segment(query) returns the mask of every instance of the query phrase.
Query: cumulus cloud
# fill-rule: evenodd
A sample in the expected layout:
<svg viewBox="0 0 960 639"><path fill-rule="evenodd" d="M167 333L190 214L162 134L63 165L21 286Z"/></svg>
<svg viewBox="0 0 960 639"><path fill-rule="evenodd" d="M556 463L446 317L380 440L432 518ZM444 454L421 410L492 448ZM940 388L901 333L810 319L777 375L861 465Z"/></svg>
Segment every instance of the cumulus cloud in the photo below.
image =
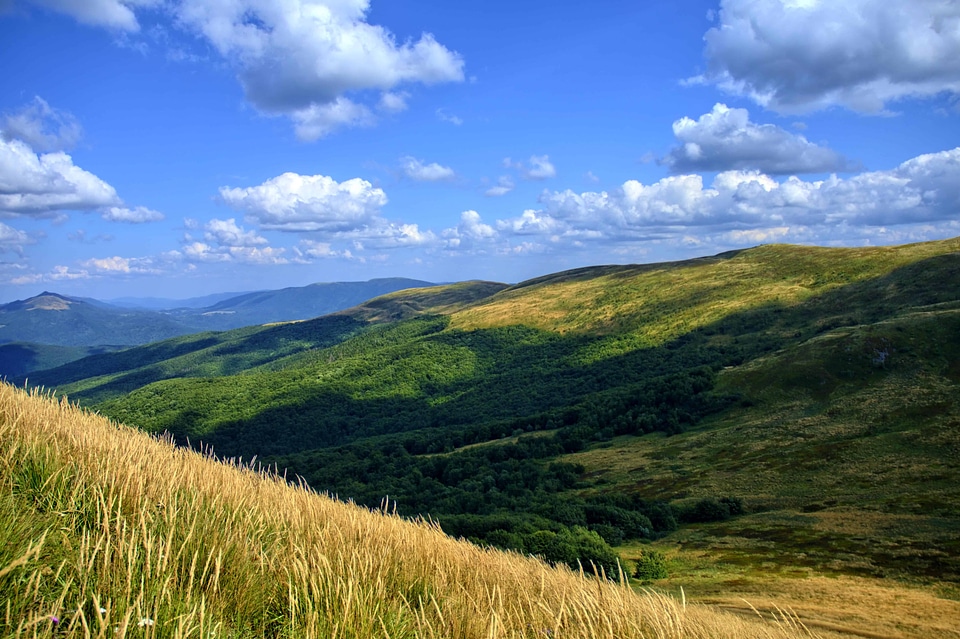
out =
<svg viewBox="0 0 960 639"><path fill-rule="evenodd" d="M25 232L13 228L0 222L0 253L10 252L22 255L24 246L33 242Z"/></svg>
<svg viewBox="0 0 960 639"><path fill-rule="evenodd" d="M673 133L680 143L662 160L674 172L745 170L756 170L773 175L834 172L847 170L850 164L841 156L830 149L811 143L803 136L770 124L759 125L751 122L747 109L730 108L718 102L711 112L703 115L696 121L686 117L673 122Z"/></svg>
<svg viewBox="0 0 960 639"><path fill-rule="evenodd" d="M197 241L185 243L178 255L182 255L188 262L214 263L225 262L260 265L277 265L290 263L288 259L284 257L285 249L272 247L230 246L212 245L208 243Z"/></svg>
<svg viewBox="0 0 960 639"><path fill-rule="evenodd" d="M204 239L223 246L238 247L252 247L265 245L269 242L254 231L248 231L237 225L234 218L225 220L213 219L205 225Z"/></svg>
<svg viewBox="0 0 960 639"><path fill-rule="evenodd" d="M502 231L507 231L516 235L536 234L541 235L550 235L562 231L563 224L549 215L541 211L530 210L526 210L520 217L509 220L499 220L497 223L497 228Z"/></svg>
<svg viewBox="0 0 960 639"><path fill-rule="evenodd" d="M82 136L82 129L78 121L72 114L52 107L37 95L33 101L17 111L3 115L0 121L0 136L7 141L18 139L26 143L33 149L40 152L66 150L75 146Z"/></svg>
<svg viewBox="0 0 960 639"><path fill-rule="evenodd" d="M330 235L331 239L350 242L356 250L375 249L388 249L434 245L438 239L431 230L421 230L417 224L398 223L392 223L382 219L377 219L367 226L347 231L343 231Z"/></svg>
<svg viewBox="0 0 960 639"><path fill-rule="evenodd" d="M247 214L248 220L255 220L262 228L286 231L307 232L311 231L326 232L345 231L369 226L379 215L380 210L387 202L386 194L366 180L355 178L339 183L329 177L321 175L306 176L288 172L269 180L258 186L246 188L221 187L220 195L228 205Z"/></svg>
<svg viewBox="0 0 960 639"><path fill-rule="evenodd" d="M496 222L503 235L519 236L540 235L555 241L633 241L682 237L696 230L697 236L713 234L740 241L791 236L801 229L830 238L830 229L876 229L870 233L886 232L887 227L955 224L960 207L960 148L950 150L916 157L891 170L861 173L846 180L833 176L825 180L805 181L795 176L779 181L758 171L729 171L718 174L709 187L700 175L670 176L648 186L632 179L613 192L544 192L540 199L541 209L525 211L521 216Z"/></svg>
<svg viewBox="0 0 960 639"><path fill-rule="evenodd" d="M407 100L411 97L409 93L404 91L396 92L387 91L382 94L379 101L378 106L380 110L389 112L396 113L406 110L408 107Z"/></svg>
<svg viewBox="0 0 960 639"><path fill-rule="evenodd" d="M484 194L489 197L497 197L502 196L512 191L515 187L513 180L508 176L501 176L498 180L497 184L487 189Z"/></svg>
<svg viewBox="0 0 960 639"><path fill-rule="evenodd" d="M125 206L113 187L94 175L76 166L70 156L62 151L38 154L25 142L17 139L0 139L0 217L12 217L25 216L39 218L65 219L61 211L99 211L104 220L131 223L151 222L164 219L163 214L145 207L130 208Z"/></svg>
<svg viewBox="0 0 960 639"><path fill-rule="evenodd" d="M202 226L203 234L202 241L189 233L184 237L182 250L171 256L191 262L202 262L206 263L229 262L263 265L290 263L284 255L287 249L268 246L268 240L251 230L247 230L237 224L234 218L223 220L214 218ZM199 223L190 219L186 225L189 229L199 227Z"/></svg>
<svg viewBox="0 0 960 639"><path fill-rule="evenodd" d="M555 177L556 173L555 167L551 162L548 155L541 156L531 156L528 162L514 161L510 158L505 158L503 162L504 168L511 168L517 170L524 179L531 180L543 180Z"/></svg>
<svg viewBox="0 0 960 639"><path fill-rule="evenodd" d="M235 64L248 99L264 113L295 114L299 131L303 129L302 117L309 112L312 134L320 137L339 124L354 124L363 120L356 104L344 101L347 94L373 90L389 92L406 83L432 84L464 81L463 61L460 55L444 47L428 32L417 39L399 43L386 28L366 22L370 0L333 0L321 3L314 0L288 0L282 4L271 0L235 0L213 3L197 0L180 0L174 7L181 24L201 34L225 58Z"/></svg>
<svg viewBox="0 0 960 639"><path fill-rule="evenodd" d="M102 218L109 221L130 223L135 224L160 221L166 217L160 212L144 207L140 206L135 208L119 207L109 207L103 210L101 214Z"/></svg>
<svg viewBox="0 0 960 639"><path fill-rule="evenodd" d="M173 17L175 25L203 39L235 69L248 100L262 113L291 117L297 136L304 140L316 140L339 128L371 124L375 120L371 107L394 112L405 108L408 94L397 88L414 83L426 85L464 81L463 57L441 45L430 32L400 43L387 28L367 22L370 0L176 0L28 0L33 3L71 16L83 23L131 32L139 30L136 9L159 6ZM379 104L364 104L358 100L375 92L380 95Z"/></svg>
<svg viewBox="0 0 960 639"><path fill-rule="evenodd" d="M339 183L329 177L320 175L308 176L286 173L255 187L245 188L223 188L219 191L224 201L234 208L245 212L247 221L266 229L309 234L292 252L292 261L303 262L315 257L339 257L363 259L355 253L368 249L386 249L433 246L440 242L431 230L423 230L416 224L390 222L381 216L380 210L388 202L385 193L365 180L356 178ZM238 244L259 248L266 240L236 227L235 220L217 221L217 233L209 223L202 242L188 235L184 252L195 259L209 261L225 261L224 255L251 260L254 256L280 264L282 248L275 253L265 247L257 252L236 250ZM424 175L436 177L440 172L428 165L419 163ZM335 242L350 245L354 251L333 248ZM226 244L233 245L229 251L223 250Z"/></svg>
<svg viewBox="0 0 960 639"><path fill-rule="evenodd" d="M453 250L470 250L497 239L498 233L493 227L483 222L479 212L472 210L461 212L461 218L459 224L455 227L445 229L442 233L445 248Z"/></svg>
<svg viewBox="0 0 960 639"><path fill-rule="evenodd" d="M455 171L451 168L435 163L425 164L420 160L410 156L407 156L400 159L400 167L403 175L415 181L427 181L432 182L453 180L456 176Z"/></svg>
<svg viewBox="0 0 960 639"><path fill-rule="evenodd" d="M159 5L164 0L28 0L34 4L69 15L83 24L131 32L139 30L139 24L136 18L134 10L141 7L147 7Z"/></svg>
<svg viewBox="0 0 960 639"><path fill-rule="evenodd" d="M71 270L68 266L58 265L53 267L50 273L42 276L42 280L59 281L66 281L88 279L92 276L87 270Z"/></svg>
<svg viewBox="0 0 960 639"><path fill-rule="evenodd" d="M0 214L50 217L61 210L90 210L122 204L114 188L96 176L74 165L71 157L63 152L36 154L25 142L15 140L0 140Z"/></svg>
<svg viewBox="0 0 960 639"><path fill-rule="evenodd" d="M84 260L79 263L83 268L83 272L93 275L118 275L141 274L159 274L163 272L154 262L151 258L127 258L115 256L103 258L93 258Z"/></svg>
<svg viewBox="0 0 960 639"><path fill-rule="evenodd" d="M366 106L356 103L345 97L340 96L327 103L312 104L304 108L293 111L290 116L294 122L296 136L303 141L314 141L330 134L339 128L369 126L373 124L375 120L373 114Z"/></svg>
<svg viewBox="0 0 960 639"><path fill-rule="evenodd" d="M309 261L312 259L330 259L334 258L347 259L354 259L354 255L348 250L336 250L332 248L332 244L328 242L322 242L304 239L293 250L302 261Z"/></svg>
<svg viewBox="0 0 960 639"><path fill-rule="evenodd" d="M693 81L717 84L726 91L746 95L766 107L785 113L801 113L838 105L863 113L882 113L890 102L906 98L922 98L944 93L960 94L960 3L935 0L722 0L717 26L705 33L707 72Z"/></svg>

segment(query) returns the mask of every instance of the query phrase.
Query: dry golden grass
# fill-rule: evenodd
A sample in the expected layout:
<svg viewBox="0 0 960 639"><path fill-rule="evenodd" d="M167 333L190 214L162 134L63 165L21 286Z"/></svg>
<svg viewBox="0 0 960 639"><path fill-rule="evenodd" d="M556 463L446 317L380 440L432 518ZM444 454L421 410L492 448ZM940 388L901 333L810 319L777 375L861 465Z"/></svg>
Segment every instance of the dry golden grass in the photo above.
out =
<svg viewBox="0 0 960 639"><path fill-rule="evenodd" d="M73 636L92 637L453 637L467 639L520 637L607 638L738 638L811 636L789 616L763 622L653 593L636 593L626 586L547 566L533 559L474 546L445 536L435 527L345 504L238 464L223 464L58 401L1 385L0 394L0 623L3 637Z"/></svg>
<svg viewBox="0 0 960 639"><path fill-rule="evenodd" d="M859 637L886 639L955 639L960 636L960 602L939 597L928 589L888 583L863 578L811 576L803 579L738 579L718 582L714 592L704 592L694 598L698 602L706 603L743 614L751 614L756 610L766 614L785 609L797 615L805 625L822 633L825 639Z"/></svg>

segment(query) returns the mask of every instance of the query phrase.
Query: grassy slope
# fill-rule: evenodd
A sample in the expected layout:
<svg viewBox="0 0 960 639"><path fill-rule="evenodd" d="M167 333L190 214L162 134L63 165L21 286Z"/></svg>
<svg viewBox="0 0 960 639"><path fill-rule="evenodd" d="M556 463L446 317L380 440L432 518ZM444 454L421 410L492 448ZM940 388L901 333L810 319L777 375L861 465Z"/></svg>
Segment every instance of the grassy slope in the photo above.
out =
<svg viewBox="0 0 960 639"><path fill-rule="evenodd" d="M309 376L323 371L343 379L368 379L372 385L352 392L358 411L373 407L372 391L416 396L421 389L402 365L394 382L357 355L362 351L392 352L394 361L431 360L456 364L446 395L463 391L462 379L481 379L512 365L522 366L559 344L566 369L581 371L607 362L615 368L645 353L672 351L689 341L721 350L743 341L768 344L773 349L732 365L720 375L721 389L743 394L748 401L702 423L697 429L671 438L655 435L617 439L569 459L586 465L599 490L638 491L651 497L691 499L721 494L741 494L757 512L728 522L687 527L656 544L670 553L675 576L670 582L706 596L771 589L768 579L816 574L879 575L957 581L959 549L955 542L960 506L957 438L960 358L956 348L960 242L952 240L901 247L841 249L771 246L680 264L584 269L524 283L451 313L441 332L388 339L392 325L385 325L382 343L353 347L350 340L331 351L311 351L263 365L272 377L296 384L306 378L296 368L310 362ZM477 359L476 339L492 335L536 343L499 369ZM197 400L211 401L211 387L236 391L239 377L224 382L192 382ZM153 385L132 405L158 404L165 388ZM429 411L430 404L413 403L415 411ZM429 351L428 344L442 345L447 351ZM380 319L405 317L395 311ZM528 328L510 334L516 324ZM244 397L232 399L242 409Z"/></svg>
<svg viewBox="0 0 960 639"><path fill-rule="evenodd" d="M251 470L222 464L61 403L0 384L0 552L0 628L4 637L212 637L463 638L551 637L627 639L631 637L775 638L806 635L790 623L761 623L653 594L635 594L630 588L547 567L535 560L480 548L448 538L428 524L405 521L335 501Z"/></svg>

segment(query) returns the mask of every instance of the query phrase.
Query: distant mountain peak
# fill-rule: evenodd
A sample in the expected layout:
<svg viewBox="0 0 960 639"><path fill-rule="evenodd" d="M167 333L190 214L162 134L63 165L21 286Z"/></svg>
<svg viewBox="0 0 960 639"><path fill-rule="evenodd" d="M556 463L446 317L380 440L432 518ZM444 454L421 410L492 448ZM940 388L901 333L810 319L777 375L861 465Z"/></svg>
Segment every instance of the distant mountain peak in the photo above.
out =
<svg viewBox="0 0 960 639"><path fill-rule="evenodd" d="M53 292L44 291L38 295L27 299L20 303L23 309L29 311L39 310L58 311L69 310L71 305L76 301L69 298Z"/></svg>

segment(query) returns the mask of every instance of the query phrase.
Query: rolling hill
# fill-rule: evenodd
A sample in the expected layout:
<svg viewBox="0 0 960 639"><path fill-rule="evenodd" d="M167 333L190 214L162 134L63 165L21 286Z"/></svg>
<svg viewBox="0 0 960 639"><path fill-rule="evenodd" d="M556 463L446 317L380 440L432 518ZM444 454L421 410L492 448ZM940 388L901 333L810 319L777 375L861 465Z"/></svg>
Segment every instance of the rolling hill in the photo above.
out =
<svg viewBox="0 0 960 639"><path fill-rule="evenodd" d="M608 561L610 547L638 563L651 548L663 553L671 575L660 587L681 587L734 608L737 594L763 592L826 576L901 584L905 580L949 594L960 584L960 453L960 349L960 239L894 247L839 249L774 245L678 263L576 269L508 287L477 283L395 293L340 313L305 322L167 342L91 359L31 377L120 421L210 446L223 455L257 456L323 489L374 507L388 494L401 515L429 514L452 534L574 565L579 557ZM889 627L910 636L951 636L938 622L922 621L894 606ZM826 625L864 614L839 605ZM806 606L797 588L782 594L795 605Z"/></svg>

